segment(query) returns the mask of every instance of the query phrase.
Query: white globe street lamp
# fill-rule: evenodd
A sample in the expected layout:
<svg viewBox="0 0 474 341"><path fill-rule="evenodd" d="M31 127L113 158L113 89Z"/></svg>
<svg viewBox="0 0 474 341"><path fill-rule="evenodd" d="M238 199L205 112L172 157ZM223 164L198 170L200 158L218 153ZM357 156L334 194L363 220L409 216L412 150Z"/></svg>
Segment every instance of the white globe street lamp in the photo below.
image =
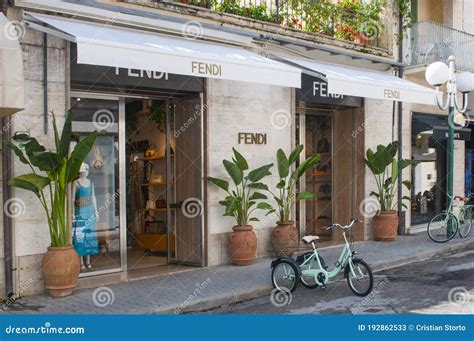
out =
<svg viewBox="0 0 474 341"><path fill-rule="evenodd" d="M468 93L474 90L474 74L465 71L455 76L455 56L449 56L448 61L448 65L442 62L435 62L428 66L425 75L426 81L438 90L440 86L446 84L446 99L443 104L442 98L436 97L438 106L442 110L449 108L448 125L449 129L447 154L448 162L447 201L448 206L453 197L453 193L454 153L454 113L455 109L461 113L466 113L468 102ZM462 93L463 100L462 106L458 101L458 92ZM451 226L448 226L448 233L453 233Z"/></svg>

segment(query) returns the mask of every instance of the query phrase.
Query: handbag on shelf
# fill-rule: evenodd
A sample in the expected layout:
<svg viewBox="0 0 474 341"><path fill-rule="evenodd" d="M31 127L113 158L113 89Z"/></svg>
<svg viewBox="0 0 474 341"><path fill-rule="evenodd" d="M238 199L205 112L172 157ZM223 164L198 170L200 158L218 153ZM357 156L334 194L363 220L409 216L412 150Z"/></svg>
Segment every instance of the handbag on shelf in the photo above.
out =
<svg viewBox="0 0 474 341"><path fill-rule="evenodd" d="M317 143L317 153L329 153L330 149L330 145L328 139L324 137L322 137Z"/></svg>
<svg viewBox="0 0 474 341"><path fill-rule="evenodd" d="M156 156L158 152L155 145L153 144L152 144L146 149L145 153L145 157L152 157Z"/></svg>
<svg viewBox="0 0 474 341"><path fill-rule="evenodd" d="M161 194L158 199L157 199L155 203L157 209L158 208L166 208L166 201Z"/></svg>
<svg viewBox="0 0 474 341"><path fill-rule="evenodd" d="M164 176L160 174L154 174L156 175L152 175L149 183L152 185L158 185L163 184L165 183Z"/></svg>

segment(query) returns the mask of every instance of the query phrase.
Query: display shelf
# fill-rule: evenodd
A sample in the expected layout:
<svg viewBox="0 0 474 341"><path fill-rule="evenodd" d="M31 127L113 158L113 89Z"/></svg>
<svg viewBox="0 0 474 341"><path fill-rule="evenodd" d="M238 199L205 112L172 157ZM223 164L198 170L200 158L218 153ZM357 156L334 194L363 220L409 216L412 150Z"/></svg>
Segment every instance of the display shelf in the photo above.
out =
<svg viewBox="0 0 474 341"><path fill-rule="evenodd" d="M147 161L160 160L164 160L166 159L166 155L156 155L158 156L142 157L141 157L136 160L143 161ZM171 153L170 158L173 158L174 156L174 154L172 154Z"/></svg>
<svg viewBox="0 0 474 341"><path fill-rule="evenodd" d="M140 211L145 212L165 212L169 209L165 208L160 208L148 209L144 208L146 209L140 209ZM171 206L169 210L173 211L177 209L174 208L172 207Z"/></svg>

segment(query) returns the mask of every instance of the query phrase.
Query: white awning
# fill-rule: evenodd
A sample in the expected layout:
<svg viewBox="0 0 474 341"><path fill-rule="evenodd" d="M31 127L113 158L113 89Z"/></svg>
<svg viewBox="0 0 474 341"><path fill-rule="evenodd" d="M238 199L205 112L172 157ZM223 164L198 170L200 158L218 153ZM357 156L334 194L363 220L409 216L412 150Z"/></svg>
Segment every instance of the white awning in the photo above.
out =
<svg viewBox="0 0 474 341"><path fill-rule="evenodd" d="M21 32L17 30L13 23L9 22L5 16L0 11L0 117L7 116L15 113L24 109L25 105L24 98L24 83L23 64L22 51L18 40L18 36Z"/></svg>
<svg viewBox="0 0 474 341"><path fill-rule="evenodd" d="M77 62L81 64L87 64L165 72L184 75L259 83L299 88L301 84L301 70L283 63L269 59L241 48L201 41L187 37L184 31L182 37L165 35L135 30L114 26L112 17L111 22L102 24L31 13L26 13L26 23L33 28L77 43L78 58ZM199 35L199 25L193 28L189 26L189 36L195 34Z"/></svg>
<svg viewBox="0 0 474 341"><path fill-rule="evenodd" d="M329 63L319 62L312 60L290 57L279 54L274 54L275 58L289 62L290 64L299 66L303 68L303 72L325 79L328 83L328 93L338 94L376 99L382 99L421 104L436 105L436 99L437 91L395 76L380 72L366 70L347 66L343 66Z"/></svg>

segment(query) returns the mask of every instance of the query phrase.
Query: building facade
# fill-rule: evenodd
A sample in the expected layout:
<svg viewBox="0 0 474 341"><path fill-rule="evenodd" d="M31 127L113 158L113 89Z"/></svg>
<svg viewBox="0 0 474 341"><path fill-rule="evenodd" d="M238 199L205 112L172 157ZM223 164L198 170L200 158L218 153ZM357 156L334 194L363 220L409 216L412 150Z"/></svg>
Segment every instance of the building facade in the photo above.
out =
<svg viewBox="0 0 474 341"><path fill-rule="evenodd" d="M384 31L375 40L356 37L351 41L308 32L301 29L245 17L187 4L149 1L81 1L72 3L60 1L15 1L3 8L7 19L15 26L22 53L25 99L23 110L11 116L4 125L4 138L24 131L48 146L52 146L51 111L56 114L60 127L67 109L72 109L75 142L91 130L104 129L106 134L100 137L86 161L89 167L89 178L94 185L98 219L95 223L100 250L89 258L84 257L79 286L84 287L195 267L210 266L229 263L228 242L233 220L223 216L222 191L205 181L206 176L226 177L221 160L231 157L232 148L238 149L254 167L275 162L275 153L280 148L288 152L297 144L305 145L304 157L319 153L322 159L316 168L300 181L299 188L316 192L317 199L295 205L293 213L301 234L318 234L325 238L323 246L341 243L341 236L336 232L324 235L323 226L333 222L345 222L354 217L364 221L355 231L357 240L371 239L372 235L369 193L375 188L373 177L363 163L366 150L394 140L401 134L403 156L409 158L412 152L410 130L412 112L436 113L431 91L414 83L423 83L410 76L406 76L411 82L395 77L401 67L394 35L398 30L398 19L392 3L385 10ZM50 242L44 213L33 195L16 188L4 197L3 227L11 230L3 244L12 246L3 256L8 274L2 273L5 291L28 295L42 292L41 260ZM276 219L259 215L260 222L253 224L258 238L257 258L272 255L270 237ZM23 173L27 168L11 157L11 177ZM411 224L408 210L399 230L404 234ZM276 168L267 180L268 186L276 186L278 179ZM401 122L394 99L405 103ZM180 66L180 60L190 61L190 70ZM71 188L71 202L75 202L76 188ZM150 53L161 53L160 57L148 58ZM402 179L412 178L409 169ZM79 222L71 221L72 231ZM426 187L426 180L416 186Z"/></svg>

